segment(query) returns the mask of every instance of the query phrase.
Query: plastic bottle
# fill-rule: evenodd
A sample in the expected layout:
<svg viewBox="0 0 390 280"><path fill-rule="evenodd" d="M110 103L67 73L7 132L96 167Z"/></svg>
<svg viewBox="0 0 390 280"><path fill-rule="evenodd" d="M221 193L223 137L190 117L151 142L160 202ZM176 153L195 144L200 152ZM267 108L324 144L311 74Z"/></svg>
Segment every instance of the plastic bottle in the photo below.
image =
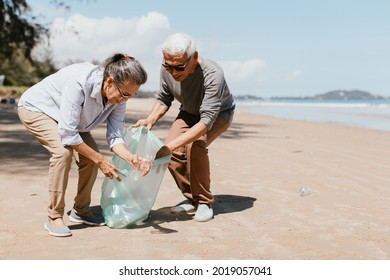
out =
<svg viewBox="0 0 390 280"><path fill-rule="evenodd" d="M150 169L151 167L153 156L149 155L147 155L146 158L142 158L136 165L134 169L133 167L129 172L128 174L136 181L141 177L143 172L146 170Z"/></svg>
<svg viewBox="0 0 390 280"><path fill-rule="evenodd" d="M305 196L310 194L310 189L307 187L302 187L301 189L300 187L299 194L301 196Z"/></svg>

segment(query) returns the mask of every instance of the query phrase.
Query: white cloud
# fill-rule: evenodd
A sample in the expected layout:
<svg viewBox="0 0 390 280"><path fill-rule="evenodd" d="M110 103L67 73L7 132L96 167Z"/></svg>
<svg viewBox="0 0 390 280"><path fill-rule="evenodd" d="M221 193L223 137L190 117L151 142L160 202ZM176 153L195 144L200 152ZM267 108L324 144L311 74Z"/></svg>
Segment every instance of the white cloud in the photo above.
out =
<svg viewBox="0 0 390 280"><path fill-rule="evenodd" d="M227 80L233 83L238 83L248 81L260 81L264 79L263 72L266 66L265 62L259 59L251 59L253 60L241 61L230 61L220 62L220 64L224 70L225 74Z"/></svg>
<svg viewBox="0 0 390 280"><path fill-rule="evenodd" d="M56 64L61 67L67 62L71 60L92 61L94 60L102 62L105 58L116 52L123 52L133 56L141 62L147 71L149 76L147 85L152 85L153 91L158 84L159 67L155 66L160 64L161 58L160 46L163 41L170 31L170 24L167 16L156 12L150 12L145 15L140 17L128 19L117 17L107 17L100 19L89 18L79 14L74 14L67 19L60 18L56 18L51 26L50 30L52 35L50 39L50 48Z"/></svg>
<svg viewBox="0 0 390 280"><path fill-rule="evenodd" d="M300 78L303 74L303 71L301 70L297 70L299 69L295 70L287 76L287 80L296 80Z"/></svg>
<svg viewBox="0 0 390 280"><path fill-rule="evenodd" d="M116 51L120 51L137 56L150 55L151 52L155 53L156 48L162 41L170 27L168 19L165 15L155 12L150 12L146 15L138 18L127 19L119 18L107 18L97 19L89 18L79 14L74 14L66 20L59 18L55 19L51 27L52 36L50 42L53 52L54 57L61 63L70 59L93 60L101 60Z"/></svg>
<svg viewBox="0 0 390 280"><path fill-rule="evenodd" d="M148 82L141 88L147 90L157 90L159 83L159 75L161 59L162 59L160 47L162 42L171 31L170 22L166 15L156 12L150 12L143 16L127 19L119 17L107 17L99 19L86 17L80 14L74 14L66 19L58 17L53 22L50 29L52 35L50 39L50 46L49 48L52 52L52 56L58 67L61 67L70 61L102 61L115 52L123 52L133 56L141 62L148 73ZM220 62L229 84L239 84L245 82L256 82L261 81L265 78L263 72L266 66L265 62L259 59L252 59L244 61L230 61Z"/></svg>

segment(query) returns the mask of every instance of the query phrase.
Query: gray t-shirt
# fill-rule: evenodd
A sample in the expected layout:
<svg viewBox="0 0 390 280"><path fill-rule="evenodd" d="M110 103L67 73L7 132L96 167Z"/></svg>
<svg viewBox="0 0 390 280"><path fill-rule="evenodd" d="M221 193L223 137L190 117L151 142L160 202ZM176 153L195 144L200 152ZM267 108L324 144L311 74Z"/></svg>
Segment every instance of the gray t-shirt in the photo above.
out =
<svg viewBox="0 0 390 280"><path fill-rule="evenodd" d="M184 111L193 115L197 115L200 119L210 130L216 119L220 115L226 119L231 124L235 103L233 97L225 80L222 68L214 61L202 58L201 62L193 73L189 75L186 79L181 82L175 81L170 73L163 67L161 68L160 89L156 100L169 108L175 98L181 105L180 110Z"/></svg>

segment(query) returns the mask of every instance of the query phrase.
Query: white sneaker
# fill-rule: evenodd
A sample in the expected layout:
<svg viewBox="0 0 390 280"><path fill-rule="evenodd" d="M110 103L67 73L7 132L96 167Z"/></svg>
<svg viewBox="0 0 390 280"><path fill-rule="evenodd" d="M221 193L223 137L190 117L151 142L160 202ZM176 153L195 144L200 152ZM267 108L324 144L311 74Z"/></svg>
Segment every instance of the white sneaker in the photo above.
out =
<svg viewBox="0 0 390 280"><path fill-rule="evenodd" d="M175 214L179 213L188 212L195 209L195 207L190 201L186 201L182 203L175 206L170 209L171 213L175 213Z"/></svg>
<svg viewBox="0 0 390 280"><path fill-rule="evenodd" d="M196 211L194 219L199 222L206 222L212 219L213 219L213 209L207 205L205 204L199 204L197 211Z"/></svg>

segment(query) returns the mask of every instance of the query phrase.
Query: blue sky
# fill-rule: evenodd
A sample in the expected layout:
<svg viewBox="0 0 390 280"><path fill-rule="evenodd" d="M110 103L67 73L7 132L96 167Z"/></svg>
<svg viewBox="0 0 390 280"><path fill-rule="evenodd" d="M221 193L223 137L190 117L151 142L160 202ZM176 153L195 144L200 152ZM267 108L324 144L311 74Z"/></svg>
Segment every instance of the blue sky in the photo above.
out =
<svg viewBox="0 0 390 280"><path fill-rule="evenodd" d="M282 96L310 96L340 89L347 90L358 89L385 96L390 96L390 61L389 57L390 45L390 1L384 0L363 1L329 0L325 1L293 0L267 0L199 0L193 1L163 0L115 0L105 1L101 0L67 1L71 7L70 11L57 10L50 0L27 0L34 14L43 14L42 22L50 23L54 35L50 40L53 58L60 67L70 60L101 61L116 51L122 51L137 57L149 73L149 79L142 89L155 91L158 87L158 74L161 61L160 45L167 36L176 32L186 32L196 40L199 55L219 62L224 69L229 86L235 95L253 94L261 97Z"/></svg>

